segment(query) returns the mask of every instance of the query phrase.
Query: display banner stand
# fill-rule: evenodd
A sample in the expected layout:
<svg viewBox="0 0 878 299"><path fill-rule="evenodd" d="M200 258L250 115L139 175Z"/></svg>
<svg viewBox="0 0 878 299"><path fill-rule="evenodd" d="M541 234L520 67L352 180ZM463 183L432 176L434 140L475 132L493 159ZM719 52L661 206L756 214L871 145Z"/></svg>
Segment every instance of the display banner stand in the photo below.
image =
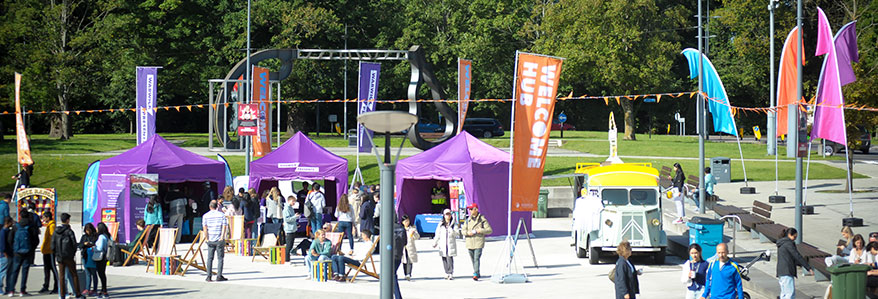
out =
<svg viewBox="0 0 878 299"><path fill-rule="evenodd" d="M527 238L534 264L534 267L538 268L537 262L530 237L522 218L520 218L517 225L516 234L507 236L504 242L505 244L496 267L492 275L491 280L496 283L524 283L528 281L527 276L522 267L518 262L515 253L517 245L517 241L520 235L521 228L524 228L526 238Z"/></svg>

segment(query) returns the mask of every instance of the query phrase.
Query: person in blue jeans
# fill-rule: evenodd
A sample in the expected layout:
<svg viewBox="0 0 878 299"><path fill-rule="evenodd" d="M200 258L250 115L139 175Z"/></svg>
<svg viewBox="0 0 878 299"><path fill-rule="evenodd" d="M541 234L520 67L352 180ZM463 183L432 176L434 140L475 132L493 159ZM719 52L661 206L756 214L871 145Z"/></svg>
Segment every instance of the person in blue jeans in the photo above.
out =
<svg viewBox="0 0 878 299"><path fill-rule="evenodd" d="M338 255L334 255L331 257L333 268L335 272L334 280L339 281L344 281L344 278L346 270L345 265L350 264L356 266L360 266L360 261L348 256L354 256L351 254L347 256L340 254ZM360 258L365 258L369 254L369 250L372 249L371 231L363 230L365 231L361 231L361 236L364 242L364 246L361 253L356 256Z"/></svg>
<svg viewBox="0 0 878 299"><path fill-rule="evenodd" d="M316 235L317 230L321 228L323 224L323 212L326 205L325 196L320 190L320 185L315 182L312 186L312 191L308 195L306 200L308 201L313 208L312 215L313 218L308 219L311 221L312 233Z"/></svg>
<svg viewBox="0 0 878 299"><path fill-rule="evenodd" d="M21 277L20 296L29 296L30 294L26 292L26 287L29 269L33 263L36 248L39 243L39 219L35 219L36 215L32 213L22 213L20 221L12 226L10 233L7 236L7 246L11 246L13 254L12 261L12 266L7 275L6 295L12 294L20 271Z"/></svg>
<svg viewBox="0 0 878 299"><path fill-rule="evenodd" d="M12 218L6 217L3 223L2 229L0 229L0 290L5 290L5 283L8 276L7 274L11 268L9 265L10 258L12 255L11 245L9 247L5 241L6 241L13 223Z"/></svg>
<svg viewBox="0 0 878 299"><path fill-rule="evenodd" d="M354 249L353 222L354 213L347 199L347 195L345 194L340 197L337 208L334 215L338 220L337 231L343 232L346 238L348 238L350 247L349 254L352 254Z"/></svg>

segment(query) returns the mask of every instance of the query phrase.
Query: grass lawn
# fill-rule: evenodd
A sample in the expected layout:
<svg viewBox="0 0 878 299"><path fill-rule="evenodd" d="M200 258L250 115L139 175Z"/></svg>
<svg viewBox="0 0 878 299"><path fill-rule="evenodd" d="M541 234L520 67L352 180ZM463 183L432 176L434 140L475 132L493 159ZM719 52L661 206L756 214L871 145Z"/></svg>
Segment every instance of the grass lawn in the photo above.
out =
<svg viewBox="0 0 878 299"><path fill-rule="evenodd" d="M73 154L86 154L128 149L135 145L135 136L128 134L108 134L98 135L80 134L69 140L61 141L49 138L45 135L31 135L31 148L36 164L32 183L36 186L57 188L60 200L77 200L81 198L83 177L89 164L94 161L111 157L106 155L68 155ZM619 150L622 155L638 156L697 157L697 139L690 137L655 135L650 139L645 135L638 135L638 141L625 141L620 139ZM564 148L601 155L609 151L605 132L566 131ZM15 181L9 177L17 173L16 162L14 136L6 136L8 141L0 143L0 176L0 185L0 190L13 190ZM707 156L726 156L732 158L732 181L743 181L743 172L739 163L736 143L708 142L706 146ZM576 162L601 162L604 158L548 157L544 175L567 174L574 172ZM774 179L774 162L747 162L748 179L754 181L769 181ZM161 133L164 138L175 141L185 147L207 145L206 133ZM361 157L361 169L367 184L378 184L379 172L375 158L369 154ZM810 179L840 179L845 177L845 172L837 168L815 163L810 173ZM346 147L346 141L340 137L326 136L322 133L320 138L314 137L315 141L325 147ZM742 144L747 158L766 158L764 145ZM233 173L237 175L244 173L244 156L227 156ZM794 180L794 163L780 162L780 180ZM639 159L627 158L625 162L650 162L656 168L676 162L670 159ZM502 137L482 140L497 147L508 147L508 138ZM678 160L689 175L697 168L697 160ZM569 180L564 178L542 181L545 186L569 186ZM355 167L355 156L345 156L350 161L348 174L353 175ZM376 144L383 147L383 138L376 138ZM398 146L399 137L393 139L394 146ZM559 137L560 132L552 132L552 137ZM855 178L866 177L856 173ZM405 146L412 146L406 141Z"/></svg>

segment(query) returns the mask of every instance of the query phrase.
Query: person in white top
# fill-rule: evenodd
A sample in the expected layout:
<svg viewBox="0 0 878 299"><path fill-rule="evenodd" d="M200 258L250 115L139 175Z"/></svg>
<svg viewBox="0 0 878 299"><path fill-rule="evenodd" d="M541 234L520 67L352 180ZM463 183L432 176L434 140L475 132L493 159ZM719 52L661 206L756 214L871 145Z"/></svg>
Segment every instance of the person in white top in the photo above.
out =
<svg viewBox="0 0 878 299"><path fill-rule="evenodd" d="M312 205L313 209L313 217L311 220L312 233L316 235L316 230L323 226L323 214L325 206L325 197L320 190L320 185L315 182L312 186L312 191L308 195L306 200Z"/></svg>
<svg viewBox="0 0 878 299"><path fill-rule="evenodd" d="M350 206L351 206L354 217L353 222L353 230L354 236L359 237L359 226L360 220L358 216L360 213L360 208L362 204L362 195L360 192L359 188L352 188L347 195L347 199Z"/></svg>
<svg viewBox="0 0 878 299"><path fill-rule="evenodd" d="M354 238L352 233L353 227L353 212L349 203L347 200L343 200L348 196L342 194L342 200L338 200L338 206L334 214L338 221L337 227L337 231L343 232L349 240L350 248L349 254L352 254L354 249Z"/></svg>
<svg viewBox="0 0 878 299"><path fill-rule="evenodd" d="M848 262L855 264L863 264L870 265L874 263L874 258L872 254L865 247L865 243L864 239L861 234L856 234L852 240L853 247L848 258Z"/></svg>
<svg viewBox="0 0 878 299"><path fill-rule="evenodd" d="M459 230L456 225L450 209L445 209L443 212L443 216L442 221L436 229L433 240L433 248L437 248L440 255L443 261L444 268L446 275L445 280L452 280L454 267L453 258L456 254L456 239L459 235Z"/></svg>

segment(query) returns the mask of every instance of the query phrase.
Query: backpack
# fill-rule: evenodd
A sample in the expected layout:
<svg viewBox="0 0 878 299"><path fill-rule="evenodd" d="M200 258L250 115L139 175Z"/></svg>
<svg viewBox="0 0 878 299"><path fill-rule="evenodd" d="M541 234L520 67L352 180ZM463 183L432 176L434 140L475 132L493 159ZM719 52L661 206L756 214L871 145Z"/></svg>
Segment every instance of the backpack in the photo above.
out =
<svg viewBox="0 0 878 299"><path fill-rule="evenodd" d="M314 215L314 207L310 200L306 199L305 204L304 212L304 216L308 218L311 218L316 215Z"/></svg>
<svg viewBox="0 0 878 299"><path fill-rule="evenodd" d="M21 254L27 254L32 251L31 247L31 243L29 229L30 226L23 226L19 223L15 223L15 229L13 245L13 249L14 253Z"/></svg>
<svg viewBox="0 0 878 299"><path fill-rule="evenodd" d="M55 243L55 254L62 258L71 258L75 256L76 252L77 245L75 240L75 236L70 236L74 233L69 228L62 231L61 234L55 234L54 236L55 240L53 240Z"/></svg>

